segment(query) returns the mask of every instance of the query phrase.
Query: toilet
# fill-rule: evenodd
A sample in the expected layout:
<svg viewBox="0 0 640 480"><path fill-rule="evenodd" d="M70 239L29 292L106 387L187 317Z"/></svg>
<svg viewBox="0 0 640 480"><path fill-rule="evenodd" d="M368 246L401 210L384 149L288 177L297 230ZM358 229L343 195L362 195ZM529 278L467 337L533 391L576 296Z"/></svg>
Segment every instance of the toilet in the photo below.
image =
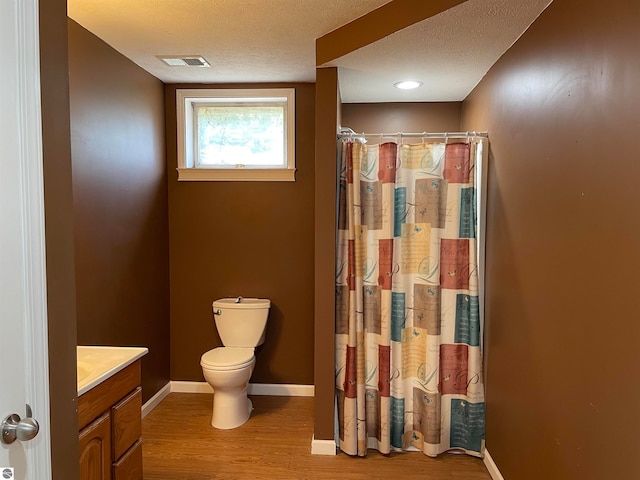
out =
<svg viewBox="0 0 640 480"><path fill-rule="evenodd" d="M255 363L254 351L256 346L261 345L265 338L266 325L270 304L270 299L248 298L238 297L236 298L225 298L214 301L212 305L217 330L224 346L212 349L203 354L200 361L205 379L212 387L214 391L213 409L211 423L213 427L220 429L232 429L242 425L249 419L253 406L247 395L247 388Z"/></svg>

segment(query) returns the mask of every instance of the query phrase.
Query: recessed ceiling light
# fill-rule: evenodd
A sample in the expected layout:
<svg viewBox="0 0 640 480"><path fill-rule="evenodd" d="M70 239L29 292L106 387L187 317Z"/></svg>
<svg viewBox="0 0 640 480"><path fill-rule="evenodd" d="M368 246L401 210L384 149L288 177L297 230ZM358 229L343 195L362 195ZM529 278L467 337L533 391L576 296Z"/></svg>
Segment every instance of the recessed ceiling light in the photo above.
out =
<svg viewBox="0 0 640 480"><path fill-rule="evenodd" d="M394 86L397 88L405 90L418 88L419 87L423 85L423 82L419 81L407 80L409 81L403 81L395 83Z"/></svg>
<svg viewBox="0 0 640 480"><path fill-rule="evenodd" d="M204 67L210 67L210 64L203 57L198 55L176 56L167 56L157 55L156 57L165 63L166 65L174 67L179 66Z"/></svg>

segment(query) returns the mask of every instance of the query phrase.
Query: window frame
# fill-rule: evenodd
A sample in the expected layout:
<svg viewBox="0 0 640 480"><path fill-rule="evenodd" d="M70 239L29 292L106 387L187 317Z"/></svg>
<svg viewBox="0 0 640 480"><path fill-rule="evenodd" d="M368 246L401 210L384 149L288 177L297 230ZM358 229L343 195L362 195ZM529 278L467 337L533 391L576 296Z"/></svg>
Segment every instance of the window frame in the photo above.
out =
<svg viewBox="0 0 640 480"><path fill-rule="evenodd" d="M295 181L295 88L235 89L187 89L176 89L178 166L178 181ZM281 168L267 168L259 166L245 165L241 167L225 168L214 166L209 167L196 165L195 153L198 149L197 144L197 131L194 119L195 105L203 104L220 103L220 99L228 100L233 99L248 105L258 104L277 99L285 99L284 118L284 146L285 166Z"/></svg>

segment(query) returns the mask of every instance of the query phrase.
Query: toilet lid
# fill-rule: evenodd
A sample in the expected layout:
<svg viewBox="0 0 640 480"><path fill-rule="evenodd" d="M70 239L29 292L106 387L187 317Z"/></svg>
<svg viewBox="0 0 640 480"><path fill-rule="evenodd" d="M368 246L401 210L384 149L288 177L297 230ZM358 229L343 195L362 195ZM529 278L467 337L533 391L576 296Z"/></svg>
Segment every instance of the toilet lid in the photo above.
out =
<svg viewBox="0 0 640 480"><path fill-rule="evenodd" d="M217 368L227 368L231 367L236 368L241 368L252 362L254 359L254 348L234 347L218 347L203 354L201 358L201 365L206 367Z"/></svg>

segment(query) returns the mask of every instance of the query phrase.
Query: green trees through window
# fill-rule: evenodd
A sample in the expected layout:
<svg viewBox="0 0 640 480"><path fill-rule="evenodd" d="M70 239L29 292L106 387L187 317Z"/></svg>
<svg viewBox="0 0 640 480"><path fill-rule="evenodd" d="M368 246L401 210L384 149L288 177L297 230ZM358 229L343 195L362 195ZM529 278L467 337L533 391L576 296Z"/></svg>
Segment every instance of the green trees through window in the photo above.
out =
<svg viewBox="0 0 640 480"><path fill-rule="evenodd" d="M278 168L286 167L284 135L285 104L271 104L265 105L254 104L248 105L229 104L209 105L198 105L195 112L198 136L197 165L227 168L242 166L266 166Z"/></svg>

